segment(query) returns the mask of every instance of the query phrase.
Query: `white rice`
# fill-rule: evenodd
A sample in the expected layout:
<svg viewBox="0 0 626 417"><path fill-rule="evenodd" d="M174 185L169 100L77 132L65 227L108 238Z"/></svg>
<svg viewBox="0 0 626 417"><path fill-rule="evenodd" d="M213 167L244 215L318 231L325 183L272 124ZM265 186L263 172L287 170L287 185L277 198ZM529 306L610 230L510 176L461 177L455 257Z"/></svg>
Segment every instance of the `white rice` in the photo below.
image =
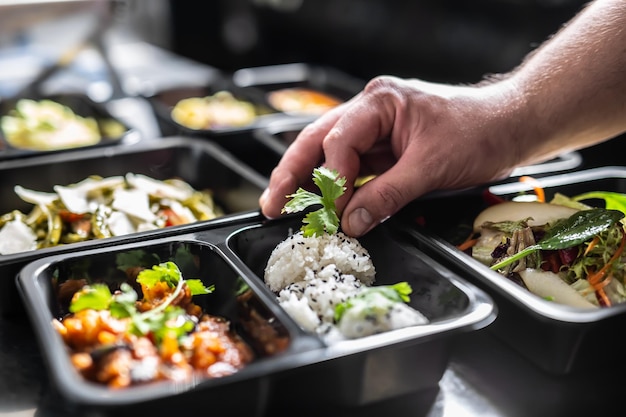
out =
<svg viewBox="0 0 626 417"><path fill-rule="evenodd" d="M332 264L345 275L352 275L362 283L366 285L372 285L375 279L376 271L368 252L357 239L348 236L340 232L332 235L327 234L317 237L304 237L301 231L292 235L277 245L270 256L265 271L265 281L271 290L277 293L292 283L311 280L324 268Z"/></svg>
<svg viewBox="0 0 626 417"><path fill-rule="evenodd" d="M374 313L357 308L348 309L339 323L335 323L335 307L358 294L362 288L374 285L376 271L368 252L358 240L341 233L331 235L327 234L320 237L304 237L302 232L297 232L278 244L271 254L266 267L264 279L269 288L277 294L277 298L281 306L303 329L320 334L329 343L350 338L356 338L407 326L427 323L428 321L423 315L404 303L394 303L390 305L389 301L381 300L381 308Z"/></svg>

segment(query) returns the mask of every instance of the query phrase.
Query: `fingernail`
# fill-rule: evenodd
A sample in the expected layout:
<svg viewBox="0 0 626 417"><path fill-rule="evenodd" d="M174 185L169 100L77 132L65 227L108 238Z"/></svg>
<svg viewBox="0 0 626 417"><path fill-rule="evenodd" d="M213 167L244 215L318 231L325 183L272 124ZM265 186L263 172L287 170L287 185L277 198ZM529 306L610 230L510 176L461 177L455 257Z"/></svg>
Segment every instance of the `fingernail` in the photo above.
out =
<svg viewBox="0 0 626 417"><path fill-rule="evenodd" d="M369 230L372 224L372 218L370 214L366 209L362 208L358 208L351 213L349 217L349 225L352 233L359 236L363 234Z"/></svg>

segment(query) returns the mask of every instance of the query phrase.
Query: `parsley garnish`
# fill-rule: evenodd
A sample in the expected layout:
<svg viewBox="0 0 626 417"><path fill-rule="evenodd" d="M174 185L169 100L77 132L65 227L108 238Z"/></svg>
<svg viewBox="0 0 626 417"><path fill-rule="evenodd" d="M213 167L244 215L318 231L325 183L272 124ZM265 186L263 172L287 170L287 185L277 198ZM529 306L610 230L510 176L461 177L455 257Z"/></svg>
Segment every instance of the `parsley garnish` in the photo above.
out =
<svg viewBox="0 0 626 417"><path fill-rule="evenodd" d="M313 170L313 181L317 186L321 192L321 196L312 192L307 191L300 187L294 194L287 195L291 200L286 203L282 211L284 213L294 213L302 211L312 206L321 205L322 207L315 211L309 212L303 220L303 225L301 229L305 237L317 236L325 233L332 234L336 233L339 227L339 220L336 209L335 200L341 196L345 191L346 177L339 177L339 172L324 167L320 167Z"/></svg>

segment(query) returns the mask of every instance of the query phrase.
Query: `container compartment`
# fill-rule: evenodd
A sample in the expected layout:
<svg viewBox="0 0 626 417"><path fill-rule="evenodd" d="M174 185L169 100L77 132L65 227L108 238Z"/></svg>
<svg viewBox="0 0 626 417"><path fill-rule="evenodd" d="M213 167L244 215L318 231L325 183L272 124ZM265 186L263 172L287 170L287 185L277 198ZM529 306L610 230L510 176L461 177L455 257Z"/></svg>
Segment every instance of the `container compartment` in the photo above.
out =
<svg viewBox="0 0 626 417"><path fill-rule="evenodd" d="M105 177L123 175L129 173L142 174L160 181L176 177L188 182L195 190L212 189L214 201L226 212L226 216L202 223L204 228L216 223L233 221L241 217L258 217L258 199L266 184L266 179L215 144L181 137L172 137L151 141L142 141L132 146L101 149L78 150L71 153L49 155L0 163L0 174L3 179L0 189L0 212L4 214L17 209L27 214L34 206L23 201L14 191L16 184L37 191L52 192L54 185L70 185L93 175ZM128 235L75 243L8 255L0 255L0 269L4 278L0 280L1 292L0 307L3 312L9 312L15 307L16 301L12 277L30 260L47 255L68 252L72 247L104 246L127 240L140 240L152 235L168 234L182 227L198 227L196 223Z"/></svg>
<svg viewBox="0 0 626 417"><path fill-rule="evenodd" d="M66 408L77 414L90 413L112 413L124 415L134 415L146 413L170 414L182 408L187 412L204 412L208 409L220 415L262 415L265 405L268 375L281 367L272 363L292 350L292 333L266 304L265 300L246 285L246 279L237 272L212 244L195 241L190 234L174 238L122 245L115 248L87 250L42 258L26 266L17 277L17 284L23 299L50 376L51 397L63 399ZM174 262L180 269L184 278L201 280L205 286L214 286L214 291L208 294L194 296L193 301L207 314L222 317L229 321L232 329L250 346L254 355L252 360L234 373L222 376L207 377L200 372L191 378L176 382L168 380L144 383L116 389L86 379L73 367L67 346L52 324L53 319L59 319L67 313L72 292L66 288L81 288L82 280L76 286L76 279L86 278L90 282L106 283L114 290L123 282L130 282L124 268L131 265L146 268L167 261ZM265 333L266 339L260 338L254 328L262 323L273 331ZM247 288L247 298L242 298L242 288ZM261 319L251 323L251 316Z"/></svg>
<svg viewBox="0 0 626 417"><path fill-rule="evenodd" d="M510 182L458 192L435 195L417 200L407 207L401 215L408 224L409 232L417 244L426 252L489 293L498 306L498 318L488 330L542 370L556 375L579 373L591 370L599 366L594 354L606 347L606 340L610 340L612 334L623 325L626 312L626 304L621 304L589 311L577 309L544 300L521 287L462 252L456 247L470 235L474 219L478 213L489 205L485 195L491 194L509 200L523 194L533 194L532 186L524 182ZM538 179L545 192L547 202L558 192L570 196L590 191L626 192L626 167L601 167L572 173L545 176ZM611 364L612 369L624 369L621 364Z"/></svg>
<svg viewBox="0 0 626 417"><path fill-rule="evenodd" d="M51 147L45 150L26 144L18 146L12 145L7 139L7 133L0 128L0 160L68 151L75 149L82 149L135 143L141 139L140 133L109 113L103 105L95 102L86 96L79 94L56 94L54 95L42 95L8 99L0 102L0 117L10 114L16 107L19 100L24 99L34 100L38 102L42 100L49 100L67 107L76 115L86 118L92 118L96 121L101 138L99 142L95 144L57 147Z"/></svg>
<svg viewBox="0 0 626 417"><path fill-rule="evenodd" d="M378 227L359 240L369 252L377 271L375 285L393 284L400 281L407 281L413 288L410 304L429 319L429 324L409 327L361 338L327 344L320 355L308 365L277 376L273 384L271 403L283 410L302 405L315 411L316 405L361 406L412 393L416 394L436 388L439 381L448 364L450 345L465 332L482 328L492 321L496 311L488 296L421 252L390 221ZM264 270L273 249L293 231L300 228L302 217L289 217L260 225L254 225L235 232L227 240L227 245L242 269L264 286ZM305 380L315 387L315 395L301 395L302 384Z"/></svg>

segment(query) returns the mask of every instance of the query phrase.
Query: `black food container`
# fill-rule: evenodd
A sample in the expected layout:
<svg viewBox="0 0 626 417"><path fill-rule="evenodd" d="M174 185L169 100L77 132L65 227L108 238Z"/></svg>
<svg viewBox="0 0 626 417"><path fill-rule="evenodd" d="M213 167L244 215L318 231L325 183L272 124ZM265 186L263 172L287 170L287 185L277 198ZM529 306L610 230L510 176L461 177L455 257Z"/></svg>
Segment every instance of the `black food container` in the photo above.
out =
<svg viewBox="0 0 626 417"><path fill-rule="evenodd" d="M0 117L11 114L19 100L25 99L39 102L43 100L49 100L69 108L75 115L86 118L91 118L96 121L101 138L99 143L72 147L66 144L62 147L41 149L25 144L19 145L11 144L7 139L6 133L0 127L0 160L68 151L75 149L83 149L116 145L129 145L142 139L139 131L130 127L126 123L112 115L102 103L97 103L85 95L79 94L56 94L52 95L34 95L25 97L6 99L0 102Z"/></svg>
<svg viewBox="0 0 626 417"><path fill-rule="evenodd" d="M334 68L303 63L293 63L245 68L240 69L234 72L232 78L235 85L242 87L254 87L262 90L265 94L268 101L278 110L295 117L307 118L312 120L336 104L347 101L363 89L366 82ZM284 106L278 96L284 93L288 94L284 97L289 97ZM304 93L299 97L298 92ZM297 98L301 97L301 102Z"/></svg>
<svg viewBox="0 0 626 417"><path fill-rule="evenodd" d="M418 250L402 231L393 227L392 221L373 230L360 240L370 253L378 271L378 285L405 279L414 288L410 303L430 319L429 323L329 345L315 335L304 330L280 307L275 296L263 282L263 270L273 248L301 223L301 217L291 217L273 221L254 220L132 243L50 256L36 260L24 267L17 277L17 284L41 347L51 378L51 385L56 388L61 399L72 407L102 412L123 410L130 413L140 410L158 410L160 414L169 414L183 404L186 411L211 408L214 403L221 415L270 415L298 408L301 415L314 415L317 410L351 410L401 396L435 391L448 364L451 344L469 332L481 329L493 321L497 310L488 295ZM231 319L237 329L245 329L235 312L234 292L244 283L264 312L263 316L276 323L288 342L285 351L265 356L229 377L205 380L200 378L188 384L155 384L113 392L108 388L85 382L70 365L63 340L52 328L51 320L60 313L57 293L52 284L56 277L62 278L74 267L93 266L93 271L114 270L117 257L139 250L159 254L159 259L188 259L176 255L181 247L193 255L191 263L199 269L194 275L215 284L216 292L207 296L206 306Z"/></svg>
<svg viewBox="0 0 626 417"><path fill-rule="evenodd" d="M623 326L626 319L626 304L590 310L570 307L545 300L535 295L479 262L456 247L470 236L475 217L493 202L492 198L511 200L521 195L533 193L533 183L519 181L472 189L457 193L434 194L412 203L403 213L414 240L428 253L489 293L497 304L499 314L489 331L539 368L555 375L580 374L595 369L599 366L597 353L606 348L606 343ZM544 190L546 201L550 201L555 193L573 196L590 191L626 192L626 167L601 167L570 173L546 176L537 179ZM612 370L623 369L623 364L614 363L605 365Z"/></svg>
<svg viewBox="0 0 626 417"><path fill-rule="evenodd" d="M234 154L243 162L247 164L264 176L268 177L280 158L274 153L270 152L254 138L253 131L270 122L285 117L268 103L263 92L253 87L239 87L226 80L220 78L207 85L177 87L155 91L152 95L146 97L156 115L157 121L163 136L181 135L201 140L210 140ZM172 110L182 100L209 97L213 100L220 94L226 94L236 100L253 106L256 116L250 119L249 124L214 126L207 128L192 128L178 122L172 115Z"/></svg>
<svg viewBox="0 0 626 417"><path fill-rule="evenodd" d="M104 177L123 176L129 173L142 174L157 180L176 178L182 179L197 190L212 190L215 203L221 207L226 215L209 221L89 241L80 242L13 254L0 255L0 269L3 277L0 281L0 312L9 313L15 310L16 299L12 277L29 261L44 256L66 253L74 249L94 246L103 247L127 240L141 240L155 234L159 235L171 233L185 227L207 226L214 223L258 216L258 199L266 185L266 179L214 143L179 137L171 137L145 141L129 146L88 149L23 159L0 162L0 174L3 180L0 188L1 204L0 213L9 213L16 209L28 214L34 206L23 201L14 191L16 184L35 191L52 192L55 185L67 185L77 183L92 175L98 175Z"/></svg>

